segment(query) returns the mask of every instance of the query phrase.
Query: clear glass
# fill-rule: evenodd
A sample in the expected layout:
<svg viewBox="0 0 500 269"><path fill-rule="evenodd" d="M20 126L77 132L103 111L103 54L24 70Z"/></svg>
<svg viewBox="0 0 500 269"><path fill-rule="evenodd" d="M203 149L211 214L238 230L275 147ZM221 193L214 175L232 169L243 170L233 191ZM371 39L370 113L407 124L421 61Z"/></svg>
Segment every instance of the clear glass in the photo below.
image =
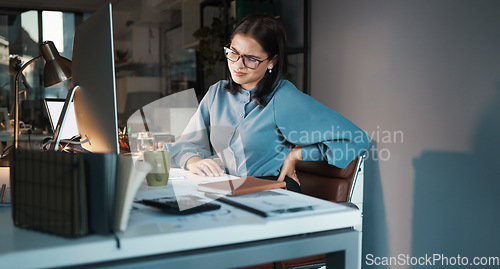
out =
<svg viewBox="0 0 500 269"><path fill-rule="evenodd" d="M154 151L155 149L155 141L154 134L151 132L139 132L137 135L137 151L141 153L141 154L147 151Z"/></svg>

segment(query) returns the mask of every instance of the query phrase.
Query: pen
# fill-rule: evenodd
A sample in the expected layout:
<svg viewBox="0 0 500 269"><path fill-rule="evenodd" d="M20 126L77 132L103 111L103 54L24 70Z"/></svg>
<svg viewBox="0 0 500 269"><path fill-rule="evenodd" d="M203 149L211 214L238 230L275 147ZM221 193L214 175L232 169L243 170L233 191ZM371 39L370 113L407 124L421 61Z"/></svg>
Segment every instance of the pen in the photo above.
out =
<svg viewBox="0 0 500 269"><path fill-rule="evenodd" d="M278 214L289 213L293 213L297 212L313 210L315 208L311 205L308 206L298 207L291 208L281 209L279 209L270 211L271 214Z"/></svg>

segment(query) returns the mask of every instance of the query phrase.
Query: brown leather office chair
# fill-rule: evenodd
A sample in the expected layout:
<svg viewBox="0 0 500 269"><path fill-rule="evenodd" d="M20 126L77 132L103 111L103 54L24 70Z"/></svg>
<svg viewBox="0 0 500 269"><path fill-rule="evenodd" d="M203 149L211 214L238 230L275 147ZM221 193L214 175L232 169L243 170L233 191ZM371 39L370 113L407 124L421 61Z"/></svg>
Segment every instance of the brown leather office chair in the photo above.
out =
<svg viewBox="0 0 500 269"><path fill-rule="evenodd" d="M356 181L358 173L364 157L360 156L354 160L344 169L330 165L325 161L300 161L296 167L297 175L301 183L302 193L315 197L338 203L347 203L351 202L351 198ZM325 265L326 257L324 254L307 257L294 259L261 265L248 267L245 269L258 269L276 268L280 269L301 267L299 268L318 268Z"/></svg>
<svg viewBox="0 0 500 269"><path fill-rule="evenodd" d="M332 165L330 165L325 161L302 161L297 164L296 168L298 177L301 182L301 188L303 193L311 196L338 203L344 203L349 202L359 167L362 156L352 161L346 168L342 169Z"/></svg>

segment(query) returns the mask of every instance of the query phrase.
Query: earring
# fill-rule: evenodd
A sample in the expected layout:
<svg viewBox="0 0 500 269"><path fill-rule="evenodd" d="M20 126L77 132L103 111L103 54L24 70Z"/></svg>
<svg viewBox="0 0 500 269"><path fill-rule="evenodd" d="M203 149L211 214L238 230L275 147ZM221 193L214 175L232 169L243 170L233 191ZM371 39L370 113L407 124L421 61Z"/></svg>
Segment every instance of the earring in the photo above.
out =
<svg viewBox="0 0 500 269"><path fill-rule="evenodd" d="M272 67L268 69L270 74L271 73L272 73Z"/></svg>

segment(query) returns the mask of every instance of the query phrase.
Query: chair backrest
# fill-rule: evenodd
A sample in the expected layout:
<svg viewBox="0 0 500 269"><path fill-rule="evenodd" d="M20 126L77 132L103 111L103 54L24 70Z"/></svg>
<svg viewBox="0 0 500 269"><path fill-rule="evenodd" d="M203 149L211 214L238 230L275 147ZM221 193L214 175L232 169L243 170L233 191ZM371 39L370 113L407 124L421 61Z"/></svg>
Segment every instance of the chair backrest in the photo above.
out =
<svg viewBox="0 0 500 269"><path fill-rule="evenodd" d="M301 183L301 188L303 193L308 195L338 203L350 202L351 195L362 160L362 157L358 157L351 162L346 168L342 169L329 164L325 161L302 161L298 162L296 167L297 175Z"/></svg>
<svg viewBox="0 0 500 269"><path fill-rule="evenodd" d="M156 91L147 91L145 92L131 92L127 94L127 96L124 114L124 119L125 121L136 111L150 103L159 99L160 97L160 93Z"/></svg>

